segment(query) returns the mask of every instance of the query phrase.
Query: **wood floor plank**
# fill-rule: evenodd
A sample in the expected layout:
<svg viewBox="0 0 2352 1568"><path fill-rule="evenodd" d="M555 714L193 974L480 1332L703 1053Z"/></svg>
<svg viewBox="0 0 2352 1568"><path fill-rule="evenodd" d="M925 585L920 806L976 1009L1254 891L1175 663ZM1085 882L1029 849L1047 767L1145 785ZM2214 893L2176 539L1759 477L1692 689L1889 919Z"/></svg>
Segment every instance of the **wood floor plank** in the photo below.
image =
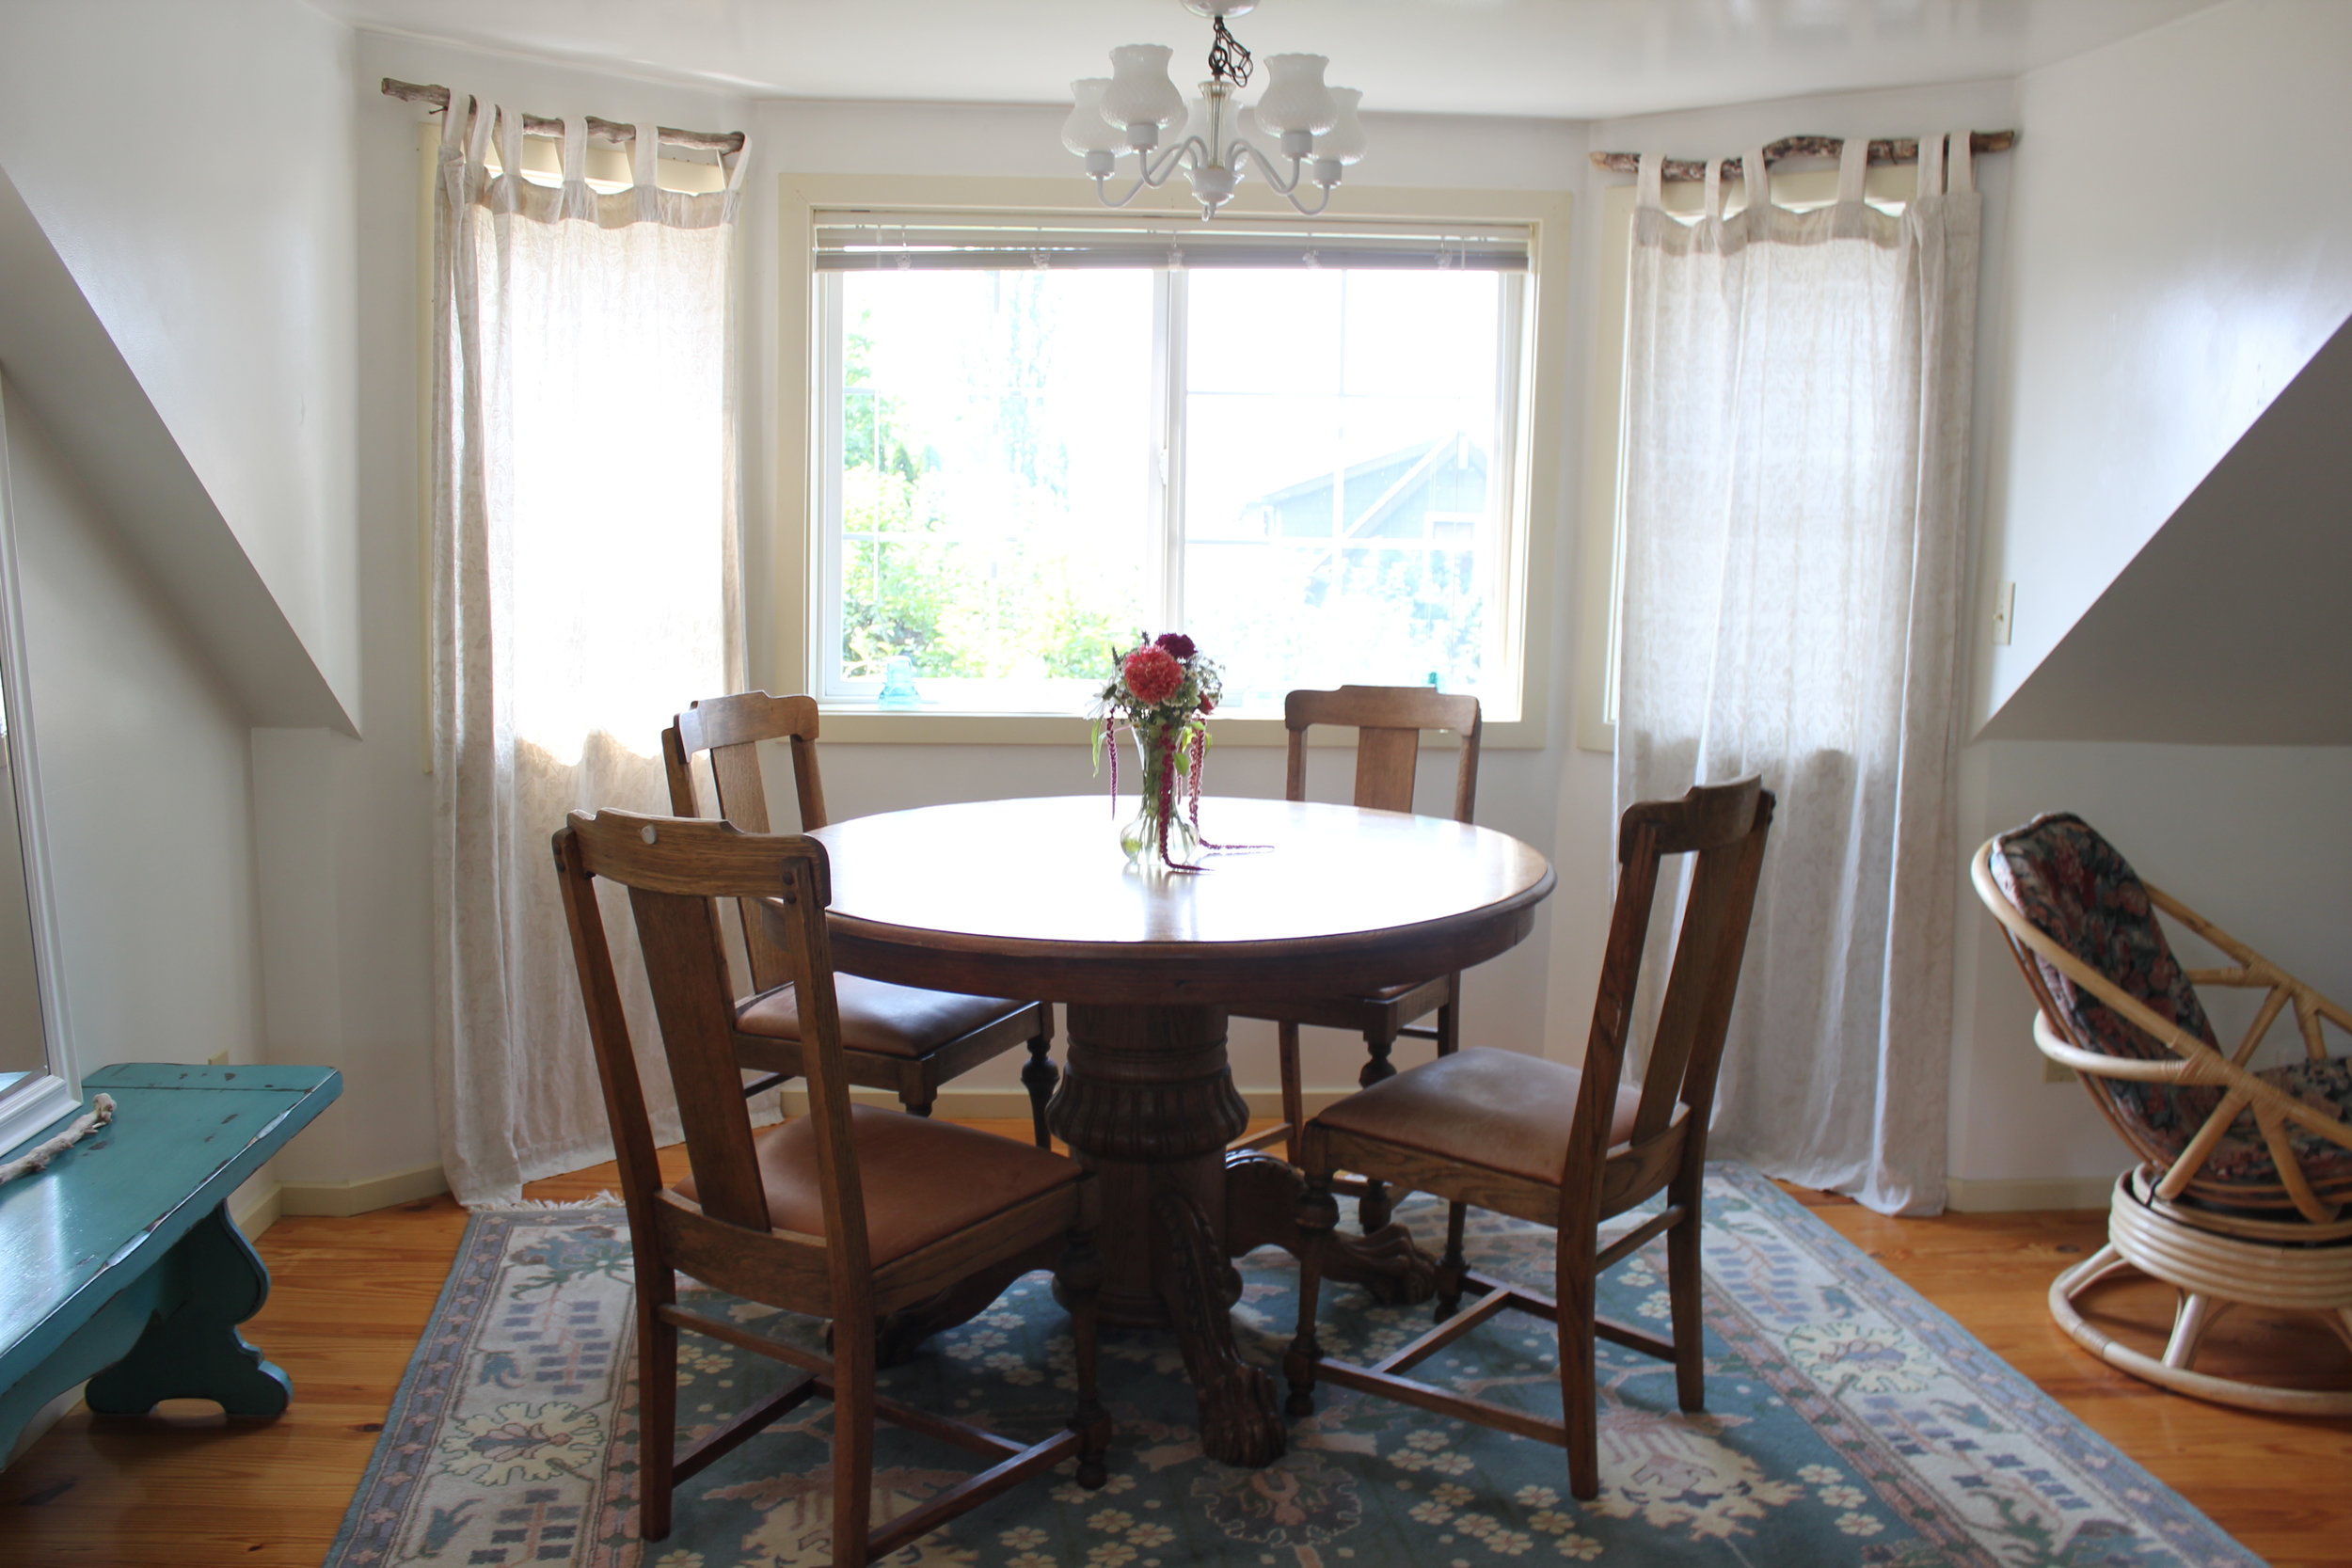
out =
<svg viewBox="0 0 2352 1568"><path fill-rule="evenodd" d="M270 1301L246 1331L296 1382L294 1405L276 1422L224 1421L217 1416L123 1420L72 1414L0 1478L0 1564L151 1568L241 1563L262 1568L318 1568L373 1450L388 1406L444 1282L467 1219L445 1196L344 1219L282 1218L259 1243L275 1279ZM2312 1421L2234 1411L2170 1395L2116 1371L2075 1347L2050 1321L2042 1301L2051 1276L2104 1242L2104 1212L1947 1216L1931 1220L1892 1220L1824 1194L1795 1193L1816 1214L1956 1319L2003 1358L2273 1564L2320 1566L2352 1559L2351 1421ZM2352 1354L2291 1324L2231 1322L2216 1332L2253 1330L2240 1350L2249 1365L2281 1354L2333 1354L2352 1384ZM530 1197L576 1202L617 1188L607 1164L531 1184ZM2115 1298L2118 1319L2160 1326L2169 1313L2162 1293L2143 1288ZM975 1124L1025 1141L1025 1119ZM682 1174L682 1150L668 1150L664 1168Z"/></svg>

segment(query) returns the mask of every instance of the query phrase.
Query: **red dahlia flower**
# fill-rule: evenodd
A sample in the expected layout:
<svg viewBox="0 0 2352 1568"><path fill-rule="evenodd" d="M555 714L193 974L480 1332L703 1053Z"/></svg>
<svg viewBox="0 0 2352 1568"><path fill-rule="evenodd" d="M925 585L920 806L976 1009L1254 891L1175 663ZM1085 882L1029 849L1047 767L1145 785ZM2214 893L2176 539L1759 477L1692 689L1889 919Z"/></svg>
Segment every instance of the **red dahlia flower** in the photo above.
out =
<svg viewBox="0 0 2352 1568"><path fill-rule="evenodd" d="M1165 650L1177 660L1188 662L1196 657L1197 649L1194 641L1184 634L1174 632L1161 634L1155 641L1154 645Z"/></svg>
<svg viewBox="0 0 2352 1568"><path fill-rule="evenodd" d="M1137 649L1123 660L1123 674L1129 690L1138 702L1147 706L1156 706L1171 698L1184 685L1185 673L1176 656L1164 646L1156 643Z"/></svg>

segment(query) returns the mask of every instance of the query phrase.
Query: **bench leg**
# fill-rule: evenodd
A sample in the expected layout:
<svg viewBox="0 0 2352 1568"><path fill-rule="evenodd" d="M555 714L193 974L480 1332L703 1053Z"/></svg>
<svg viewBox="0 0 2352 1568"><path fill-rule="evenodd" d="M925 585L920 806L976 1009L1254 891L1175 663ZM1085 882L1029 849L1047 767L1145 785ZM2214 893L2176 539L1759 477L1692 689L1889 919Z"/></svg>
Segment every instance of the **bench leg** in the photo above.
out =
<svg viewBox="0 0 2352 1568"><path fill-rule="evenodd" d="M237 1326L260 1310L268 1294L268 1274L261 1259L230 1218L225 1202L188 1231L156 1265L165 1276L154 1314L128 1355L89 1380L85 1398L92 1412L110 1415L144 1415L162 1400L188 1398L215 1400L230 1417L276 1417L286 1409L292 1389L287 1376L240 1336Z"/></svg>

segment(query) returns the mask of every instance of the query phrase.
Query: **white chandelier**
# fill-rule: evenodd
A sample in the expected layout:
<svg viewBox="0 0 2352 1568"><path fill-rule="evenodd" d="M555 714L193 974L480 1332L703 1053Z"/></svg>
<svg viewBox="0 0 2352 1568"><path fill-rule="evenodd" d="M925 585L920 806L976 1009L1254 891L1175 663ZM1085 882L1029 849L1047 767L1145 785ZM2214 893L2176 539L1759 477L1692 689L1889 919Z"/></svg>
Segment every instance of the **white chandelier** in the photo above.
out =
<svg viewBox="0 0 2352 1568"><path fill-rule="evenodd" d="M1185 9L1213 21L1214 36L1207 61L1211 76L1189 109L1168 74L1169 47L1130 44L1111 50L1113 76L1074 81L1075 105L1061 133L1065 147L1083 157L1104 204L1122 208L1143 188L1159 189L1183 166L1205 221L1232 198L1249 161L1255 160L1266 183L1305 215L1322 213L1346 166L1361 159L1367 141L1356 115L1361 95L1356 89L1325 86L1326 55L1297 54L1272 55L1265 63L1271 80L1254 106L1255 129L1280 139L1279 158L1245 137L1243 119L1254 112L1236 103L1233 96L1252 80L1252 56L1227 29L1226 21L1255 9L1258 0L1182 0ZM1136 154L1136 179L1116 198L1107 184L1123 151ZM1162 140L1189 128L1199 131L1160 150ZM1312 207L1298 193L1309 183L1321 192Z"/></svg>

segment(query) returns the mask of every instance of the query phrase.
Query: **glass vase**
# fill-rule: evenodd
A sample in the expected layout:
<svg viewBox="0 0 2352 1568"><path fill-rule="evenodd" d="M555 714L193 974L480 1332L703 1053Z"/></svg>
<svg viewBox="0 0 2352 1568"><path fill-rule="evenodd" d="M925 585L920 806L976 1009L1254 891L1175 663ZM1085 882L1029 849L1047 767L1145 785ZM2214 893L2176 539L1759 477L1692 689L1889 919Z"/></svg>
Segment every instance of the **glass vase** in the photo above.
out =
<svg viewBox="0 0 2352 1568"><path fill-rule="evenodd" d="M1130 863L1148 865L1192 864L1200 843L1185 804L1188 758L1182 726L1137 726L1131 729L1136 749L1142 794L1136 815L1120 829L1120 844Z"/></svg>

